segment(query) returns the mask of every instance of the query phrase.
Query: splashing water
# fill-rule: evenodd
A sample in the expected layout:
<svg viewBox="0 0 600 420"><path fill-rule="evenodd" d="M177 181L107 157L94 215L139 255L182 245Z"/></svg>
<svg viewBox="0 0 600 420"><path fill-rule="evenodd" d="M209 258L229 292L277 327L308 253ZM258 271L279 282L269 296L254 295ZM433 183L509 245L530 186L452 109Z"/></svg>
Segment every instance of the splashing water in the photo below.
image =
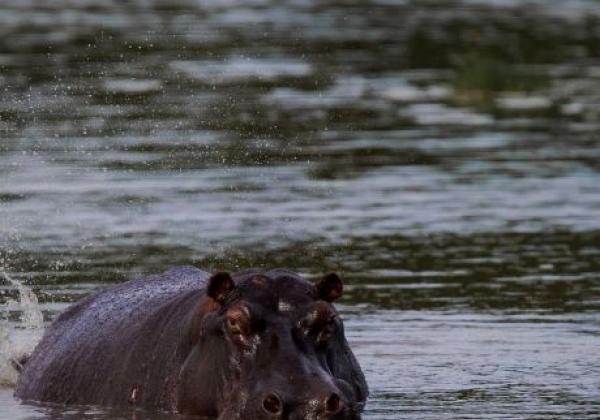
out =
<svg viewBox="0 0 600 420"><path fill-rule="evenodd" d="M13 364L31 351L42 335L44 326L42 313L39 306L37 297L31 288L12 278L5 272L1 273L9 284L18 290L18 301L8 301L0 317L0 387L9 387L15 385L18 377L18 373ZM20 322L14 323L9 321L9 313L13 310L21 311Z"/></svg>

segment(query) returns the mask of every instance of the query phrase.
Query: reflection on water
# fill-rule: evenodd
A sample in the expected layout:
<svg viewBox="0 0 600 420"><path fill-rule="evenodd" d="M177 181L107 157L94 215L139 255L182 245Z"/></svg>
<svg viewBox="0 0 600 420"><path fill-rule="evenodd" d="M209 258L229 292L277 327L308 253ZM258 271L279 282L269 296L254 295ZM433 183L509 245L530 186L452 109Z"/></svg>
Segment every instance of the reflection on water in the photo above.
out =
<svg viewBox="0 0 600 420"><path fill-rule="evenodd" d="M4 277L0 277L1 357L30 345L35 331L23 329L18 287L9 278L31 287L39 298L38 307L48 322L69 304L99 288L141 274L189 263L208 269L289 267L311 276L333 270L343 273L348 285L342 304L350 338L372 386L366 419L522 418L591 419L600 416L599 364L594 356L600 341L600 139L600 6L594 1L457 0L293 1L69 1L5 0L0 7L0 264ZM0 390L1 419L153 418L149 413L117 413L93 407L70 408L16 404L8 387Z"/></svg>

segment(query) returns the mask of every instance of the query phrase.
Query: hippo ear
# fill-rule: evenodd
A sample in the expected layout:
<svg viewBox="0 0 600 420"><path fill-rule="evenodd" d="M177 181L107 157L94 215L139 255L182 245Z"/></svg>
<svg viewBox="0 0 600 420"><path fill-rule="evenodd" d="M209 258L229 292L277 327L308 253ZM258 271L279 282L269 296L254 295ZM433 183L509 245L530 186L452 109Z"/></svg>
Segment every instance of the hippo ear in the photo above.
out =
<svg viewBox="0 0 600 420"><path fill-rule="evenodd" d="M334 273L330 273L321 278L316 284L317 293L319 298L320 299L328 302L332 302L342 296L343 290L343 283L339 276Z"/></svg>
<svg viewBox="0 0 600 420"><path fill-rule="evenodd" d="M229 273L225 272L219 272L211 276L208 282L207 295L220 304L223 305L226 301L228 297L234 289L235 285L233 280Z"/></svg>

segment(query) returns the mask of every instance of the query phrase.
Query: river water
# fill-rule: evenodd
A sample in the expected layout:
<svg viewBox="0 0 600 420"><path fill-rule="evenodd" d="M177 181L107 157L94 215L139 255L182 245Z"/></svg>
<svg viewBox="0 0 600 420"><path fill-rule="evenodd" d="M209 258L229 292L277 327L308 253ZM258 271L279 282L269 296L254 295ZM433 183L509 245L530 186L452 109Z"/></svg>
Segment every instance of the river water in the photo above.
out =
<svg viewBox="0 0 600 420"><path fill-rule="evenodd" d="M111 419L166 418L164 414L117 412L96 407L63 407L21 404L12 397L15 376L5 359L31 350L46 324L69 304L106 285L181 264L193 264L206 270L287 267L312 277L333 270L345 278L348 289L339 306L346 321L348 337L366 373L372 392L365 419L596 419L600 417L600 7L596 1L555 1L233 0L113 0L4 0L0 6L0 361L0 419Z"/></svg>

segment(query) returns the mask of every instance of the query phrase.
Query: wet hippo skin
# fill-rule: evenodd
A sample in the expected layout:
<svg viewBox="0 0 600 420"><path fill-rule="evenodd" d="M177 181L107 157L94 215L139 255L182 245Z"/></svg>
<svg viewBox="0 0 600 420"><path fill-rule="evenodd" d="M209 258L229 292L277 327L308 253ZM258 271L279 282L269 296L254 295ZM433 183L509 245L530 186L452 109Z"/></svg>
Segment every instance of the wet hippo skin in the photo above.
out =
<svg viewBox="0 0 600 420"><path fill-rule="evenodd" d="M15 395L24 400L56 402L67 404L132 405L187 414L230 419L359 419L368 394L364 376L345 338L341 319L331 303L343 293L343 283L336 274L330 274L313 283L288 270L276 270L263 273L253 270L230 275L226 273L210 274L192 267L178 267L163 273L122 283L85 298L62 313L48 330L23 368Z"/></svg>

